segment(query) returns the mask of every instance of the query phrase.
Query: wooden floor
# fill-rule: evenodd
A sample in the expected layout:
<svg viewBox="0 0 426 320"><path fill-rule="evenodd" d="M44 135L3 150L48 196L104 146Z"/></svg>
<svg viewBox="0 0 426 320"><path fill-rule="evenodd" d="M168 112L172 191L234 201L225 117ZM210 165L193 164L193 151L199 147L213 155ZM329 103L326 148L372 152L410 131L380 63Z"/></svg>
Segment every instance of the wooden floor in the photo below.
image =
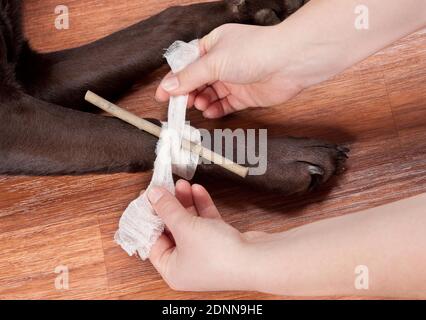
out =
<svg viewBox="0 0 426 320"><path fill-rule="evenodd" d="M231 186L218 184L208 186L225 219L241 230L282 231L317 220L349 213L426 192L426 29L402 40L332 80L308 90L292 101L278 108L251 111L218 122L205 121L195 112L190 114L190 119L197 127L246 128L268 127L273 135L286 134L317 137L350 144L352 151L347 172L328 187L312 195L287 199L259 192L250 194ZM25 298L155 299L159 298L180 299L213 298L252 299L280 298L261 294L240 292L203 294L173 292L164 283L150 264L128 256L112 240L120 216L128 203L149 183L151 173L75 177L38 178L20 177L0 177L0 298ZM45 51L55 50L83 44L131 24L175 3L188 3L192 1L150 0L103 1L87 0L25 0L25 18L26 32L35 48ZM134 90L119 104L145 117L165 118L166 107L153 100L154 90L165 70L161 69ZM59 31L54 28L54 7L60 3L70 7L70 30ZM56 268L61 265L69 267L69 290L55 290Z"/></svg>

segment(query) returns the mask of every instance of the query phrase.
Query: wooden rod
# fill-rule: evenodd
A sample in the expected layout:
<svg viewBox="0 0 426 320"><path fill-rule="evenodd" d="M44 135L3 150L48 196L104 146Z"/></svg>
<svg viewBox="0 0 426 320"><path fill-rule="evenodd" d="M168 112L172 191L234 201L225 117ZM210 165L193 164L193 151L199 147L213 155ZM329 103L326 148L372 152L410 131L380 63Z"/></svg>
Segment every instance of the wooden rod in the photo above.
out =
<svg viewBox="0 0 426 320"><path fill-rule="evenodd" d="M85 96L85 100L98 107L108 113L146 132L159 138L161 134L162 128L110 102L88 90ZM243 178L247 177L249 169L234 162L200 145L184 139L182 142L182 147L219 166Z"/></svg>

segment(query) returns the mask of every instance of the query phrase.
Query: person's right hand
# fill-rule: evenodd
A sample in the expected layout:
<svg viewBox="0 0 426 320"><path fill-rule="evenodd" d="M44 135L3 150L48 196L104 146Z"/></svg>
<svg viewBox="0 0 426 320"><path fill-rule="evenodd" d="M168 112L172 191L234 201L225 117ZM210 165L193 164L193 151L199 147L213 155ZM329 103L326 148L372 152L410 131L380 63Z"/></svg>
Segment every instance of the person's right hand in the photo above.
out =
<svg viewBox="0 0 426 320"><path fill-rule="evenodd" d="M148 196L152 206L167 227L168 231L160 237L153 247L150 254L150 260L161 275L171 288L182 291L213 291L236 290L255 290L258 284L256 279L261 278L262 270L257 269L257 262L261 256L254 248L254 244L258 242L265 242L275 237L275 235L258 232L241 233L223 220L218 210L206 189L199 185L190 185L187 181L179 180L176 185L176 198L165 189L159 188L151 189Z"/></svg>
<svg viewBox="0 0 426 320"><path fill-rule="evenodd" d="M217 28L204 38L200 40L200 49L202 57L177 75L169 73L163 80L156 93L157 100L164 102L172 96L191 93L190 106L194 106L203 113L206 118L219 118L231 113L243 110L249 107L265 107L283 103L297 94L305 87L294 77L290 78L284 71L284 58L277 47L282 40L275 27L263 27L233 24L229 24Z"/></svg>

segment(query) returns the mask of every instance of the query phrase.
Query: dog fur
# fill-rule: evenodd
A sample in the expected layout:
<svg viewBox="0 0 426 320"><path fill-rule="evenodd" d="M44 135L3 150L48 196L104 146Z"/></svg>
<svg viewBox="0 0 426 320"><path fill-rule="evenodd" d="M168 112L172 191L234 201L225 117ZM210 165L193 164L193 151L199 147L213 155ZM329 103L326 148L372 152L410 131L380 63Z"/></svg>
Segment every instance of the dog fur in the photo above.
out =
<svg viewBox="0 0 426 320"><path fill-rule="evenodd" d="M0 0L0 174L15 175L54 175L145 171L152 167L155 156L155 138L119 120L97 114L84 100L85 91L91 90L110 100L116 100L145 75L164 64L162 51L177 39L187 41L203 36L215 28L226 23L240 23L264 25L276 24L297 10L307 1L297 0L230 0L172 7L148 19L89 44L76 48L50 53L39 53L32 49L22 32L21 0ZM278 138L269 140L268 171L264 176L246 178L243 183L253 186L286 194L306 191L325 182L342 168L346 158L347 149L328 143L309 139ZM239 180L215 165L201 165L198 175L211 174L235 180Z"/></svg>

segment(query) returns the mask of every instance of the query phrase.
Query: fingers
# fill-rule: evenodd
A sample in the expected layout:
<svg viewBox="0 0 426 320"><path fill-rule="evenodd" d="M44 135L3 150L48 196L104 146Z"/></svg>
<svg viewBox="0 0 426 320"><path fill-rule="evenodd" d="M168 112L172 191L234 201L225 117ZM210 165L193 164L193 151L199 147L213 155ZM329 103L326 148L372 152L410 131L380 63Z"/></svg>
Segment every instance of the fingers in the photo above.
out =
<svg viewBox="0 0 426 320"><path fill-rule="evenodd" d="M203 218L210 219L222 219L212 199L206 189L200 185L195 185L191 186L188 181L179 180L176 186L176 198L165 189L156 187L151 189L147 195L154 209L172 233L170 236L163 234L158 240L152 248L150 254L150 260L160 274L164 274L169 258L173 254L176 247L175 243L171 237L179 236L179 234L188 234L183 229L191 223L191 213L188 211L192 210L194 215L198 215Z"/></svg>
<svg viewBox="0 0 426 320"><path fill-rule="evenodd" d="M221 219L221 216L214 203L211 197L205 188L200 185L193 185L192 190L193 198L195 206L200 217L204 218L213 219Z"/></svg>
<svg viewBox="0 0 426 320"><path fill-rule="evenodd" d="M164 268L164 265L167 258L176 246L173 234L166 228L165 232L157 241L151 250L150 255L150 260L157 270L161 273ZM176 185L176 198L189 213L194 216L197 216L197 214L194 203L192 197L192 192L191 185L187 181L183 180L179 180Z"/></svg>
<svg viewBox="0 0 426 320"><path fill-rule="evenodd" d="M166 90L165 91L161 85L159 87L158 85L155 95L155 99L159 102L167 102L170 98L170 94ZM172 74L170 71L164 78L164 79L168 78L172 76Z"/></svg>
<svg viewBox="0 0 426 320"><path fill-rule="evenodd" d="M194 202L193 202L191 186L187 181L183 180L179 180L176 184L176 197L182 205L185 208L189 208L194 206Z"/></svg>
<svg viewBox="0 0 426 320"><path fill-rule="evenodd" d="M151 262L160 274L163 274L167 260L170 255L173 251L175 247L175 245L171 239L167 235L162 235L153 246L151 250L149 258Z"/></svg>
<svg viewBox="0 0 426 320"><path fill-rule="evenodd" d="M185 180L179 180L176 184L176 197L185 209L187 209L190 214L194 216L198 216L193 200L192 191L191 186L189 182Z"/></svg>
<svg viewBox="0 0 426 320"><path fill-rule="evenodd" d="M210 106L209 106L207 110L203 112L203 116L208 119L216 119L221 118L232 113L236 112L235 108L229 103L229 98L225 98L219 101L218 101Z"/></svg>
<svg viewBox="0 0 426 320"><path fill-rule="evenodd" d="M209 80L199 80L196 79L192 80L197 82L195 83L202 83L199 85L189 85L195 89L184 89L177 91L178 93L174 91L169 91L166 87L170 85L169 82L173 83L171 87L180 85L179 75L175 75L170 71L163 79L155 92L155 99L159 102L166 102L170 100L170 96L181 94L189 94L189 100L188 105L192 106L196 97L197 97L199 93L203 91L210 82ZM190 77L189 72L192 72L186 69L180 73L184 72L184 77ZM193 65L186 67L189 68ZM204 78L209 79L209 77ZM174 81L178 81L177 83ZM180 93L178 92L183 91Z"/></svg>
<svg viewBox="0 0 426 320"><path fill-rule="evenodd" d="M219 39L222 32L223 26L222 26L215 29L201 39L200 38L199 43L200 55L202 56L206 55L217 43Z"/></svg>
<svg viewBox="0 0 426 320"><path fill-rule="evenodd" d="M195 97L194 104L195 108L203 112L206 111L211 104L219 100L219 97L216 92L213 88L209 86L203 90Z"/></svg>
<svg viewBox="0 0 426 320"><path fill-rule="evenodd" d="M216 119L221 118L237 111L232 105L229 100L228 95L227 97L224 93L222 89L220 96L213 86L209 86L201 90L197 90L192 92L189 96L188 103L188 107L195 106L196 109L202 112L204 117L208 119ZM158 87L156 95L156 99L161 102L167 101L170 97L169 93Z"/></svg>
<svg viewBox="0 0 426 320"><path fill-rule="evenodd" d="M187 94L194 91L198 88L215 80L215 76L210 66L208 56L204 56L190 65L180 72L175 75L169 75L168 77L164 78L160 85L161 89L166 92L170 95L174 96Z"/></svg>
<svg viewBox="0 0 426 320"><path fill-rule="evenodd" d="M207 56L207 54L217 42L221 33L221 28L217 28L199 41L200 54L201 58L196 61L177 74L175 75L172 73L167 74L156 91L156 99L161 102L165 102L172 96L188 94L203 86L216 80L211 63L212 60Z"/></svg>
<svg viewBox="0 0 426 320"><path fill-rule="evenodd" d="M203 112L203 116L208 119L215 119L220 118L232 113L237 112L230 102L229 98L233 98L226 86L221 82L217 81L212 85L207 87L199 92L196 96L194 102L194 106L199 110Z"/></svg>
<svg viewBox="0 0 426 320"><path fill-rule="evenodd" d="M162 188L154 187L149 191L148 196L149 201L150 200L151 204L156 212L171 232L176 240L179 236L185 227L191 224L191 220L192 218L188 211L184 208L177 198L173 196L170 192Z"/></svg>

